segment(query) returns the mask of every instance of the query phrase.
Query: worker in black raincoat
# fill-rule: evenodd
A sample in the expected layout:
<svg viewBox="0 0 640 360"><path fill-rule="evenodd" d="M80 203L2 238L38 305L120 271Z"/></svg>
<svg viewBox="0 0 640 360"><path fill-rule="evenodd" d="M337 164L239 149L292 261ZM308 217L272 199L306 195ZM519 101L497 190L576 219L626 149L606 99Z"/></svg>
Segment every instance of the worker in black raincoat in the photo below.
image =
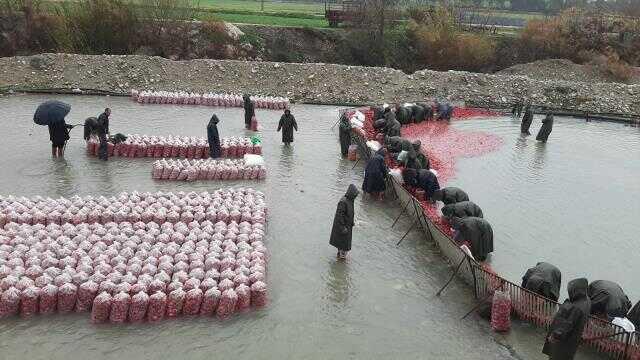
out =
<svg viewBox="0 0 640 360"><path fill-rule="evenodd" d="M450 222L452 228L456 230L454 240L460 244L467 240L471 246L471 252L474 258L479 261L484 261L489 253L493 252L493 233L491 225L487 221L482 218L474 217L461 218L453 217Z"/></svg>
<svg viewBox="0 0 640 360"><path fill-rule="evenodd" d="M425 121L428 121L433 120L434 112L431 104L427 104L423 103L424 104L419 104L423 107L424 111L424 117Z"/></svg>
<svg viewBox="0 0 640 360"><path fill-rule="evenodd" d="M348 149L351 144L351 126L345 114L342 114L340 118L339 127L339 138L342 156L345 157L348 155Z"/></svg>
<svg viewBox="0 0 640 360"><path fill-rule="evenodd" d="M67 124L64 120L58 122L48 125L48 128L50 136L50 140L52 144L52 157L64 157L64 150L66 142L70 139L69 132L74 126Z"/></svg>
<svg viewBox="0 0 640 360"><path fill-rule="evenodd" d="M393 111L391 107L386 107L384 110L384 118L386 121L386 123L389 123L391 119L396 120L396 115L394 111Z"/></svg>
<svg viewBox="0 0 640 360"><path fill-rule="evenodd" d="M549 360L573 360L581 339L584 328L588 320L589 311L591 306L590 300L587 294L588 279L583 278L573 280L568 283L568 293L569 297L559 308L552 321L542 352L549 356Z"/></svg>
<svg viewBox="0 0 640 360"><path fill-rule="evenodd" d="M252 100L251 102L250 95L245 94L244 96L243 94L243 98L244 104L243 102L244 114L245 128L250 130L251 126L251 123L252 119L255 115L255 105Z"/></svg>
<svg viewBox="0 0 640 360"><path fill-rule="evenodd" d="M400 136L401 129L401 125L399 121L397 121L394 116L386 122L385 127L385 135L390 136Z"/></svg>
<svg viewBox="0 0 640 360"><path fill-rule="evenodd" d="M421 141L417 140L413 144L414 149L416 154L416 156L414 164L416 169L424 169L429 170L430 168L430 163L428 158L421 150Z"/></svg>
<svg viewBox="0 0 640 360"><path fill-rule="evenodd" d="M615 317L625 317L632 305L629 299L620 286L614 282L606 280L598 280L591 283L588 288L588 293L591 303L591 314L598 316L606 316L611 319Z"/></svg>
<svg viewBox="0 0 640 360"><path fill-rule="evenodd" d="M396 117L399 122L403 125L409 124L411 121L411 117L412 113L410 108L404 106L398 105L396 109Z"/></svg>
<svg viewBox="0 0 640 360"><path fill-rule="evenodd" d="M470 201L463 201L457 203L445 205L441 210L444 217L448 218L459 217L457 218L476 217L483 218L483 213L480 207L474 203Z"/></svg>
<svg viewBox="0 0 640 360"><path fill-rule="evenodd" d="M538 262L535 267L528 269L522 279L522 287L537 294L541 295L552 300L557 301L560 293L561 279L561 272L557 267L549 263L543 262Z"/></svg>
<svg viewBox="0 0 640 360"><path fill-rule="evenodd" d="M629 312L627 315L627 317L634 325L637 331L638 330L640 329L640 302L639 300Z"/></svg>
<svg viewBox="0 0 640 360"><path fill-rule="evenodd" d="M352 229L354 225L354 201L358 194L357 187L351 183L344 197L339 201L334 218L330 240L330 244L338 249L337 257L340 259L346 258L347 252L351 250L352 240Z"/></svg>
<svg viewBox="0 0 640 360"><path fill-rule="evenodd" d="M279 124L277 130L278 132L282 130L282 142L288 145L294 141L293 130L298 131L297 123L294 116L291 113L289 109L286 109L280 119Z"/></svg>
<svg viewBox="0 0 640 360"><path fill-rule="evenodd" d="M469 201L468 195L462 189L455 187L445 187L435 192L433 198L437 201L442 201L446 205L464 201Z"/></svg>
<svg viewBox="0 0 640 360"><path fill-rule="evenodd" d="M539 131L537 135L536 140L545 143L547 142L548 138L552 131L554 119L554 115L549 112L542 121L542 126Z"/></svg>
<svg viewBox="0 0 640 360"><path fill-rule="evenodd" d="M523 134L530 135L530 131L529 130L533 120L533 113L531 109L530 105L527 105L525 109L524 115L522 119L521 126L521 133Z"/></svg>
<svg viewBox="0 0 640 360"><path fill-rule="evenodd" d="M105 161L108 160L108 138L110 133L109 126L109 117L111 113L110 108L106 108L104 112L100 114L97 121L98 125L98 129L99 144L98 155L100 159Z"/></svg>
<svg viewBox="0 0 640 360"><path fill-rule="evenodd" d="M425 119L425 109L422 105L418 104L416 104L411 107L412 113L412 121L416 123L420 123L424 121Z"/></svg>
<svg viewBox="0 0 640 360"><path fill-rule="evenodd" d="M385 178L388 171L385 160L386 149L382 148L376 152L367 163L362 187L363 192L381 197L386 189L386 185Z"/></svg>
<svg viewBox="0 0 640 360"><path fill-rule="evenodd" d="M221 152L220 139L218 130L217 125L219 121L218 117L214 114L213 114L207 126L207 135L209 147L209 156L213 159L221 157Z"/></svg>
<svg viewBox="0 0 640 360"><path fill-rule="evenodd" d="M388 151L394 156L402 150L402 142L404 139L399 136L385 136L384 143Z"/></svg>
<svg viewBox="0 0 640 360"><path fill-rule="evenodd" d="M403 171L403 179L405 184L422 189L425 193L425 197L429 200L433 201L432 200L434 192L440 188L439 183L435 174L429 170L422 169L418 170L411 168L405 168Z"/></svg>

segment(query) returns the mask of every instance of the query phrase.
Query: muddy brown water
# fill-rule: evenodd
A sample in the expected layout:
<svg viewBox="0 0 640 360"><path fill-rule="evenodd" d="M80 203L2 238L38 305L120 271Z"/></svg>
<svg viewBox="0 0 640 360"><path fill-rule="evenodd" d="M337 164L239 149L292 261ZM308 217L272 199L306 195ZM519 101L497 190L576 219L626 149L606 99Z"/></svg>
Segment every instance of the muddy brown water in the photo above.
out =
<svg viewBox="0 0 640 360"><path fill-rule="evenodd" d="M347 263L338 263L328 241L335 205L350 183L362 184L362 163L352 170L353 163L340 158L336 132L329 129L337 117L335 107L296 105L292 110L300 126L293 148L284 148L275 130L280 112L258 110L268 175L265 182L205 182L185 183L152 181L150 174L152 159L118 159L104 163L86 155L80 128L73 129L65 160L52 160L46 127L32 126L33 110L44 99L59 98L72 104L73 108L67 119L69 123L78 123L88 116L95 116L106 106L112 107L111 132L205 136L205 127L212 112L219 114L221 136L244 134L241 110L182 106L141 106L126 98L67 96L14 96L0 98L2 133L0 194L60 196L85 195L108 195L123 191L190 190L201 191L239 184L252 186L265 192L270 207L267 245L271 253L268 276L270 304L266 309L239 315L227 321L201 318L182 318L156 324L92 325L87 314L36 316L30 319L15 318L0 321L0 359L177 359L267 359L282 358L313 359L541 359L542 333L529 325L516 322L508 335L494 335L486 322L473 318L459 320L474 304L472 291L465 285L455 281L439 299L433 296L450 275L450 271L434 247L413 231L398 248L395 244L412 222L404 217L393 230L389 227L401 209L394 200L376 201L361 197L356 200L356 222L353 250ZM587 351L580 358L598 358Z"/></svg>

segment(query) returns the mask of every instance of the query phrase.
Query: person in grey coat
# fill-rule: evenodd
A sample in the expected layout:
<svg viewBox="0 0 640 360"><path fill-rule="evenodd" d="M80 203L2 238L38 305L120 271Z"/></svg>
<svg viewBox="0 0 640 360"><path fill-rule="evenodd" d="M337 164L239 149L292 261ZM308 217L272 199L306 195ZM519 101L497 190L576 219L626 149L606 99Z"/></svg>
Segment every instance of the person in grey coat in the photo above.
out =
<svg viewBox="0 0 640 360"><path fill-rule="evenodd" d="M468 195L462 189L455 187L446 187L439 190L434 193L433 199L437 201L442 201L446 205L464 201L469 201Z"/></svg>
<svg viewBox="0 0 640 360"><path fill-rule="evenodd" d="M444 217L448 218L459 217L457 218L476 217L483 218L483 213L480 207L474 203L470 201L463 201L456 203L445 205L441 210Z"/></svg>
<svg viewBox="0 0 640 360"><path fill-rule="evenodd" d="M559 297L561 284L561 272L557 267L549 263L543 262L538 262L535 267L528 269L522 279L522 287L537 294L541 295L552 300L557 301Z"/></svg>
<svg viewBox="0 0 640 360"><path fill-rule="evenodd" d="M569 297L559 308L552 321L542 352L548 356L550 360L570 360L574 359L577 349L581 340L583 331L588 319L591 303L587 293L588 280L583 278L570 281L568 285L568 293Z"/></svg>
<svg viewBox="0 0 640 360"><path fill-rule="evenodd" d="M546 143L551 132L553 127L554 119L553 115L549 112L546 116L542 121L542 126L539 131L537 135L536 140L541 142Z"/></svg>
<svg viewBox="0 0 640 360"><path fill-rule="evenodd" d="M493 242L493 233L491 225L487 221L482 218L474 217L461 218L453 217L450 223L452 227L457 230L454 239L458 243L460 244L466 241L471 245L471 252L474 258L479 261L485 261L488 254L494 251Z"/></svg>
<svg viewBox="0 0 640 360"><path fill-rule="evenodd" d="M348 251L351 251L352 239L352 229L354 225L354 201L359 192L357 188L354 184L350 184L346 193L342 199L338 203L334 218L329 244L339 249L337 255L338 259L345 259Z"/></svg>

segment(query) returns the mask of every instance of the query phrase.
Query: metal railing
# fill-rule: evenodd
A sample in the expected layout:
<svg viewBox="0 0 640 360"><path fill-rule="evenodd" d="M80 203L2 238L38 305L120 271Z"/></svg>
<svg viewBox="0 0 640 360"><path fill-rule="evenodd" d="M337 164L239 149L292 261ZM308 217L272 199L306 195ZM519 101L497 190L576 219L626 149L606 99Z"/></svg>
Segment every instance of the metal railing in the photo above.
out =
<svg viewBox="0 0 640 360"><path fill-rule="evenodd" d="M496 289L506 292L511 296L513 314L520 319L544 328L549 327L559 306L557 302L532 292L517 285L484 268L481 264L470 257L457 245L453 239L442 231L427 215L423 209L422 204L394 178L389 175L389 181L402 207L407 206L406 212L415 218L419 223L427 241L435 242L445 259L453 266L466 261L457 274L460 278L474 289L476 299L488 299ZM627 360L640 360L640 333L636 332L631 333L625 332L623 328L591 315L582 335L584 343L614 359ZM366 140L354 132L353 138L362 154L368 154L365 159L371 157L371 151L366 145Z"/></svg>

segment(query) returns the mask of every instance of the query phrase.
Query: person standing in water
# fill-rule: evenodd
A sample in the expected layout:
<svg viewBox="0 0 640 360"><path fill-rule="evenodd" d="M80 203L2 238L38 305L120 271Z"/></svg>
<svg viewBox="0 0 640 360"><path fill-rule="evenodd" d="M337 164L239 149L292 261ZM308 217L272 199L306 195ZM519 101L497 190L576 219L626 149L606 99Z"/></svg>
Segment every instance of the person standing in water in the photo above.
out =
<svg viewBox="0 0 640 360"><path fill-rule="evenodd" d="M352 240L352 229L354 225L354 201L359 192L357 188L354 184L350 184L346 193L342 199L338 203L334 218L330 240L330 244L338 249L337 258L340 259L346 259L347 253L351 250Z"/></svg>
<svg viewBox="0 0 640 360"><path fill-rule="evenodd" d="M110 108L106 108L104 112L100 114L97 121L98 125L98 136L100 141L98 154L100 159L105 161L108 160L108 147L109 125L109 117L111 113Z"/></svg>
<svg viewBox="0 0 640 360"><path fill-rule="evenodd" d="M219 121L218 117L214 114L213 114L207 126L207 135L209 147L209 154L210 158L215 159L220 157L221 155L220 139L218 130L217 125Z"/></svg>
<svg viewBox="0 0 640 360"><path fill-rule="evenodd" d="M522 134L531 135L529 130L533 120L533 113L530 105L527 105L525 109L524 115L522 119L521 126L521 132Z"/></svg>
<svg viewBox="0 0 640 360"><path fill-rule="evenodd" d="M542 121L542 126L539 131L537 135L536 140L541 142L546 143L549 136L552 131L553 126L554 118L553 114L549 111L546 116Z"/></svg>
<svg viewBox="0 0 640 360"><path fill-rule="evenodd" d="M64 157L64 148L66 143L69 139L69 130L74 127L68 124L63 120L48 126L50 136L50 140L52 143L52 157Z"/></svg>
<svg viewBox="0 0 640 360"><path fill-rule="evenodd" d="M246 130L251 128L251 123L252 119L255 115L255 107L254 103L250 100L250 95L245 94L243 97L244 102L243 106L244 110L244 116L245 126Z"/></svg>
<svg viewBox="0 0 640 360"><path fill-rule="evenodd" d="M294 141L293 130L298 131L297 123L294 116L291 113L289 109L285 109L284 113L280 119L279 124L277 130L278 132L282 130L282 141L287 146Z"/></svg>
<svg viewBox="0 0 640 360"><path fill-rule="evenodd" d="M348 156L348 149L351 144L351 126L345 114L342 114L340 118L339 129L339 138L341 149L342 158Z"/></svg>
<svg viewBox="0 0 640 360"><path fill-rule="evenodd" d="M550 360L570 360L574 359L577 349L581 340L583 331L589 316L591 305L588 295L588 280L583 278L573 280L569 283L567 288L569 297L559 308L552 321L542 352L548 356Z"/></svg>

